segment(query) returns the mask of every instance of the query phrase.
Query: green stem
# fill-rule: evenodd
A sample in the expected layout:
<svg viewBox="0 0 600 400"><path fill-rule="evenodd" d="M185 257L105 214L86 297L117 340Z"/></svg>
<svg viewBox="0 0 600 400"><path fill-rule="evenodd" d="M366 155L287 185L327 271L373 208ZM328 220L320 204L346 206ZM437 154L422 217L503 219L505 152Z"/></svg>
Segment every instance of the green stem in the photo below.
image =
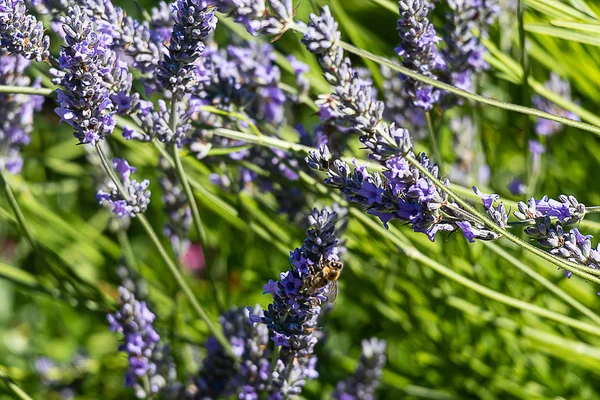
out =
<svg viewBox="0 0 600 400"><path fill-rule="evenodd" d="M480 294L493 300L521 310L526 311L595 335L600 337L600 328L594 325L568 317L563 315L529 303L514 298L503 294L473 281L457 273L425 255L409 244L408 239L398 230L394 227L390 227L389 231L384 228L375 221L367 216L361 211L355 208L351 208L350 212L353 216L361 221L365 226L369 226L397 246L410 258L418 261L450 279Z"/></svg>
<svg viewBox="0 0 600 400"><path fill-rule="evenodd" d="M600 284L600 279L593 275L600 275L600 271L592 270L556 257L518 238L514 235L497 225L487 217L480 213L467 202L455 194L451 189L446 186L432 174L431 174L427 168L422 165L411 155L405 155L407 161L417 168L420 172L433 182L438 188L453 198L464 210L481 219L489 229L504 237L515 244L548 261L577 275L596 283Z"/></svg>
<svg viewBox="0 0 600 400"><path fill-rule="evenodd" d="M432 149L438 163L439 171L442 175L443 167L443 159L439 150L437 143L436 136L431 116L431 112L427 111L425 114L426 116L426 120Z"/></svg>
<svg viewBox="0 0 600 400"><path fill-rule="evenodd" d="M159 253L161 257L176 281L178 285L183 291L190 302L194 310L198 315L206 324L209 330L225 350L233 359L237 359L232 350L231 344L227 340L220 329L215 326L206 312L197 299L181 273L166 251L159 238L149 222L143 214L138 214L136 217L140 222ZM127 200L128 195L120 182L110 167L106 159L100 146L95 146L106 173L117 187L121 195Z"/></svg>
<svg viewBox="0 0 600 400"><path fill-rule="evenodd" d="M18 223L25 236L31 247L35 250L38 248L32 232L20 208L12 190L6 179L5 180L4 172L0 167L0 186L3 192L9 203L9 204L15 215Z"/></svg>
<svg viewBox="0 0 600 400"><path fill-rule="evenodd" d="M137 264L136 260L135 255L131 246L131 243L126 232L120 229L117 234L118 239L123 253L123 256L129 268L132 268L133 270L137 270Z"/></svg>
<svg viewBox="0 0 600 400"><path fill-rule="evenodd" d="M55 92L51 89L43 88L28 87L16 86L4 85L0 85L0 93L13 94L41 95L42 96L51 96Z"/></svg>
<svg viewBox="0 0 600 400"><path fill-rule="evenodd" d="M531 277L557 296L589 318L597 324L600 325L600 317L590 309L569 295L557 286L547 279L510 254L499 246L494 243L484 241L483 244L523 272Z"/></svg>
<svg viewBox="0 0 600 400"><path fill-rule="evenodd" d="M191 210L192 216L197 233L200 240L203 245L207 247L208 243L206 233L203 225L197 204L188 179L182 164L177 145L174 144L172 150L173 159L175 164L175 170L182 185Z"/></svg>
<svg viewBox="0 0 600 400"><path fill-rule="evenodd" d="M587 131L600 135L600 127L549 113L536 109L505 102L494 99L463 90L442 82L422 75L385 58L376 55L346 43L340 41L339 46L352 53L378 63L403 74L416 80L432 86L449 92L461 97L499 108L553 121Z"/></svg>
<svg viewBox="0 0 600 400"><path fill-rule="evenodd" d="M0 367L0 379L4 382L7 387L18 399L25 400L32 400L32 398L15 383Z"/></svg>
<svg viewBox="0 0 600 400"><path fill-rule="evenodd" d="M207 237L202 222L196 201L192 191L180 158L179 150L176 144L172 144L171 151L175 165L175 171L184 190L185 195L191 211L192 217L199 239L204 246L207 246ZM170 118L169 123L172 132L175 133L177 129L178 122L177 107L177 99L174 97L171 102Z"/></svg>
<svg viewBox="0 0 600 400"><path fill-rule="evenodd" d="M369 217L361 210L351 207L349 212L366 227L371 229L390 241L410 257L422 262L443 275L466 287L494 300L511 306L529 311L539 315L540 310L545 310L535 306L532 310L528 308L529 303L521 301L492 290L458 274L419 252L399 230L393 226L388 230ZM493 243L483 242L488 244L493 250L527 274L539 282L568 303L596 322L600 319L596 314L554 285ZM596 327L556 313L550 315L541 315L552 319L561 318L563 323L570 325L574 323L583 323L586 331L592 329L596 332L600 333ZM311 186L318 190L327 189L313 178L305 174L301 174L301 179ZM336 194L331 194L334 201L343 204L343 200Z"/></svg>
<svg viewBox="0 0 600 400"><path fill-rule="evenodd" d="M388 59L358 48L343 41L339 41L338 45L349 52L364 58L386 66L391 69L423 83L454 94L461 97L503 109L550 120L596 134L600 136L600 127L598 126L574 120L549 113L536 109L505 102L466 91L426 76L402 66ZM294 25L290 28L303 34L305 30L301 26Z"/></svg>
<svg viewBox="0 0 600 400"><path fill-rule="evenodd" d="M524 16L524 0L518 0L517 14L518 20L518 29L520 49L520 61L523 72L521 87L521 100L524 105L529 104L529 72L526 47L526 39L523 20ZM525 159L527 159L528 153L528 141L530 138L530 123L529 119L526 115L523 121L523 131L525 140L524 151ZM529 166L527 177L528 184L527 185L529 189L533 185L533 176L536 172Z"/></svg>

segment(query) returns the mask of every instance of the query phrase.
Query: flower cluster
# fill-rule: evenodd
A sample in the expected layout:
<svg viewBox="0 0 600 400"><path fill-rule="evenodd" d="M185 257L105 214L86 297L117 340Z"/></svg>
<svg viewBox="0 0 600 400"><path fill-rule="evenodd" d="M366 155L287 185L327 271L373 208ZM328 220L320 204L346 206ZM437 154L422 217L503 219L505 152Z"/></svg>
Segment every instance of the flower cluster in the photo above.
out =
<svg viewBox="0 0 600 400"><path fill-rule="evenodd" d="M538 95L536 95L532 98L532 102L535 107L543 111L556 115L579 121L580 119L578 115L572 112L565 110L552 102ZM561 79L557 73L552 72L549 80L544 83L544 86L549 90L555 93L562 98L569 100L571 99L571 90L569 82ZM538 119L536 126L536 133L541 136L550 136L560 132L563 128L562 123L544 119Z"/></svg>
<svg viewBox="0 0 600 400"><path fill-rule="evenodd" d="M116 124L114 117L115 107L111 99L111 92L103 77L115 66L116 59L112 52L103 41L103 36L96 33L89 18L80 7L76 6L70 10L69 15L63 18L67 46L61 49L59 60L61 71L54 71L56 76L55 81L62 88L57 90L59 107L55 109L57 114L74 128L74 136L82 143L95 144L106 136L112 133Z"/></svg>
<svg viewBox="0 0 600 400"><path fill-rule="evenodd" d="M432 242L438 231L454 231L461 227L457 222L463 222L477 229L476 237L483 240L495 239L499 236L487 228L473 216L463 210L418 169L407 161L406 155L414 159L440 180L437 165L431 162L424 153L415 156L412 151L412 141L408 131L393 124L389 125L382 118L385 108L384 103L373 99L370 88L360 84L358 75L352 68L350 61L332 62L343 58L343 52L335 45L340 38L336 23L325 5L320 16L313 15L303 42L311 52L317 54L327 80L336 86L332 99L334 105L345 118L346 125L353 131L361 134L360 140L371 153L370 157L383 167L383 177L377 173L371 175L364 166L354 165L354 169L341 160L332 161L332 156L327 146L322 146L316 151L311 152L306 160L310 168L327 171L326 185L338 189L345 195L347 200L359 203L367 208L367 212L378 217L386 227L389 220L396 219L410 223L415 231L425 233ZM339 69L329 67L333 65L342 65Z"/></svg>
<svg viewBox="0 0 600 400"><path fill-rule="evenodd" d="M126 386L135 388L137 398L146 398L156 393L167 384L165 377L159 374L157 365L155 361L155 350L160 340L159 336L153 327L155 316L148 308L145 302L138 301L134 295L124 287L119 288L121 308L113 314L108 315L111 331L123 334L125 340L119 349L128 353L129 363L129 368L125 378ZM142 384L145 379L149 385ZM145 391L149 388L149 393Z"/></svg>
<svg viewBox="0 0 600 400"><path fill-rule="evenodd" d="M26 6L23 0L0 0L0 47L11 54L18 54L30 60L34 60L40 62L49 58L49 37L44 34L44 28L41 22L37 21L35 17L28 15Z"/></svg>
<svg viewBox="0 0 600 400"><path fill-rule="evenodd" d="M401 0L399 4L400 18L397 25L397 30L401 39L401 43L396 50L398 55L402 57L404 66L423 75L436 79L434 72L446 69L446 64L438 49L439 38L436 33L435 27L429 22L428 15L433 8L432 3L428 0ZM404 89L406 96L412 100L415 105L429 111L440 100L441 94L439 90L407 77Z"/></svg>
<svg viewBox="0 0 600 400"><path fill-rule="evenodd" d="M285 122L284 107L287 98L281 87L281 73L275 62L276 56L272 45L255 42L250 42L242 46L228 46L223 50L208 50L203 64L198 67L196 74L204 77L194 94L206 104L211 105L225 111L233 111L244 110L248 117L263 124L271 124L278 127ZM211 126L223 124L205 113L201 121Z"/></svg>
<svg viewBox="0 0 600 400"><path fill-rule="evenodd" d="M188 136L192 130L192 126L191 122L192 116L200 110L200 101L193 99L186 99L177 101L175 109L169 109L166 102L162 99L158 101L158 109L155 109L153 104L148 101L140 100L137 109L136 116L138 120L139 130L129 128L125 128L123 132L123 137L127 140L132 140L149 141L153 138L157 139L161 142L169 144L175 144L181 148L188 140ZM172 130L171 121L173 111L177 122L175 130Z"/></svg>
<svg viewBox="0 0 600 400"><path fill-rule="evenodd" d="M462 89L470 91L472 87L472 73L478 73L490 67L483 58L486 51L480 39L487 37L488 26L493 24L500 11L495 0L448 0L450 11L446 14L447 24L445 38L446 48L442 51L448 67L448 75L447 80L452 84Z"/></svg>
<svg viewBox="0 0 600 400"><path fill-rule="evenodd" d="M206 46L206 40L216 27L217 19L214 14L214 9L210 8L205 1L183 0L177 0L174 6L176 12L172 35L168 48L168 52L159 64L158 81L164 89L169 90L175 97L187 92L197 84L195 75L193 71Z"/></svg>
<svg viewBox="0 0 600 400"><path fill-rule="evenodd" d="M337 23L332 16L328 6L324 6L320 16L312 14L310 18L310 22L302 41L309 51L315 54L324 74L325 79L334 87L332 94L321 96L317 104L332 111L330 116L325 120L334 121L337 127L342 126L348 130L360 133L370 134L375 132L382 120L385 107L383 102L375 100L375 92L372 86L361 77L358 71L354 70L349 59L344 57L343 50L337 45L340 39L340 34Z"/></svg>
<svg viewBox="0 0 600 400"><path fill-rule="evenodd" d="M220 322L225 336L231 344L235 355L240 359L239 367L235 368L233 359L228 355L214 337L209 337L206 344L208 354L204 360L196 384L201 399L216 399L236 393L239 397L244 399L257 398L259 394L266 391L270 381L269 377L270 359L271 351L268 347L268 329L263 325L253 326L248 323L249 311L244 308L232 308L220 317ZM255 310L260 312L260 307L256 306Z"/></svg>
<svg viewBox="0 0 600 400"><path fill-rule="evenodd" d="M292 0L213 0L219 11L233 17L235 21L246 26L248 32L254 35L261 33L272 35L282 35L294 22L295 11Z"/></svg>
<svg viewBox="0 0 600 400"><path fill-rule="evenodd" d="M332 283L328 281L315 283L324 267L328 263L338 261L338 240L335 235L336 212L314 210L309 216L309 228L303 245L290 253L290 270L281 273L279 281L270 280L264 287L264 294L269 293L274 300L262 313L249 307L251 322L266 325L276 346L282 346L280 361L282 370L276 370L273 377L273 385L285 398L290 394L299 394L306 380L318 376L315 370L316 358L313 354L317 339L314 333L321 310L321 304L327 301L326 294Z"/></svg>
<svg viewBox="0 0 600 400"><path fill-rule="evenodd" d="M591 235L582 235L575 226L585 217L586 207L573 196L560 195L556 201L545 196L539 200L532 198L526 203L518 202L518 211L514 212L515 217L521 221L530 225L525 228L525 233L537 241L539 245L547 249L552 254L584 266L595 269L600 269L600 246L595 250L591 245ZM564 271L567 277L571 276L571 271ZM572 228L568 233L565 228Z"/></svg>
<svg viewBox="0 0 600 400"><path fill-rule="evenodd" d="M33 117L35 111L39 111L44 100L42 96L33 96L17 94L0 94L0 170L5 170L11 174L18 174L22 169L23 161L20 155L21 146L28 144L30 140L29 135L33 127ZM30 86L31 80L22 74L29 65L29 61L20 55L9 55L0 53L0 85L19 86ZM35 82L33 87L37 87L39 83Z"/></svg>
<svg viewBox="0 0 600 400"><path fill-rule="evenodd" d="M386 360L386 342L373 337L371 340L362 340L362 351L355 373L346 380L338 383L334 392L331 397L336 400L375 400L375 391L379 383Z"/></svg>
<svg viewBox="0 0 600 400"><path fill-rule="evenodd" d="M136 168L130 166L126 160L117 158L113 158L113 166L116 172L120 175L122 188L128 196L124 198L119 189L113 181L109 181L104 190L99 190L96 196L100 204L107 203L113 207L113 211L120 219L124 216L135 217L136 215L145 211L150 201L149 181L146 179L141 182L130 178L131 174L136 172Z"/></svg>
<svg viewBox="0 0 600 400"><path fill-rule="evenodd" d="M159 181L163 194L162 198L164 205L164 210L167 217L167 222L164 227L163 231L165 236L169 238L174 252L178 257L185 254L190 244L188 236L192 220L191 212L184 192L176 173L167 160L162 157L159 160L159 165L163 175Z"/></svg>

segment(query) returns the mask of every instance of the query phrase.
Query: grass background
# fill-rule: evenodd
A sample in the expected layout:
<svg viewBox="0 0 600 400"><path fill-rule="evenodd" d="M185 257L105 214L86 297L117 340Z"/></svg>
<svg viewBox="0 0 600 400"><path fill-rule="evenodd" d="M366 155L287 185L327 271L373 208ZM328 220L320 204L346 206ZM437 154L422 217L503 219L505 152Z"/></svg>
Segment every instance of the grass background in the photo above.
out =
<svg viewBox="0 0 600 400"><path fill-rule="evenodd" d="M362 339L377 336L388 341L388 359L379 398L480 399L599 398L600 338L490 300L441 275L402 252L385 231L351 216L346 238L348 250L336 305L322 324L328 338L319 350L319 379L306 385L305 399L327 399L336 382L353 371ZM105 314L83 300L69 295L50 277L50 266L69 265L75 273L114 298L119 280L115 270L121 256L119 237L109 232L110 214L95 201L95 170L86 161L84 147L75 145L71 130L54 115L52 100L47 100L43 111L37 115L31 144L24 149L24 173L9 180L39 243L59 256L62 262L35 256L19 232L4 198L0 198L0 274L4 279L0 280L0 367L34 398L58 400L60 388L71 386L80 399L133 399L133 393L122 385L127 361L117 350L118 337L108 331ZM223 308L268 303L261 286L287 267L288 251L302 244L304 229L278 213L272 196L251 192L232 196L207 181L213 166L186 157L186 172L204 186L196 193L209 241L204 251L218 285L214 290L204 275L187 276L199 299L215 320ZM597 124L600 98L599 6L592 1L527 1L525 18L531 78L527 96L523 96L516 13L510 11L490 30L491 70L483 77L478 92L518 104L526 104L553 70L570 80L577 102L565 103L587 121ZM483 243L468 244L459 234L431 243L402 226L396 225L413 247L456 272L494 290L571 317L586 319ZM204 353L202 347L207 334L206 326L195 318L142 229L134 220L128 234L143 276L147 281L160 335L171 342L181 380L195 372ZM562 133L549 139L535 196L572 194L587 205L600 205L600 186L596 172L600 165L600 141L591 133L567 127ZM514 176L524 176L527 168L526 149L533 118L467 102L460 111L481 113L482 143L493 175L489 189L512 201L506 186ZM395 2L383 0L328 0L346 40L375 54L391 57L397 44ZM113 154L126 157L138 170L137 176L151 179L152 201L146 215L159 232L164 222L158 182L157 154L153 147L122 142L116 133L109 141ZM552 266L502 241L503 248L590 308L598 311L597 287L576 278L568 280ZM290 32L273 44L282 55L293 54L310 64L313 95L328 91L314 59L303 50L298 35ZM35 372L35 361L43 356L53 359L59 367L51 370L56 383L48 386ZM243 30L223 20L215 37L224 44ZM450 130L444 126L440 142L446 163L454 159ZM310 110L302 110L290 118L290 124L302 122L308 127L317 121ZM312 8L311 1L302 1L296 17L305 21ZM581 228L584 233L597 234L600 224L591 222ZM443 6L439 6L433 22L443 26ZM381 82L377 64L365 63L373 72L377 83ZM332 203L328 195L320 195L313 206ZM136 16L136 9L128 1L117 2ZM0 383L0 398L10 398L9 392ZM307 192L315 188L297 183ZM288 72L283 79L292 83ZM72 362L81 355L85 361Z"/></svg>

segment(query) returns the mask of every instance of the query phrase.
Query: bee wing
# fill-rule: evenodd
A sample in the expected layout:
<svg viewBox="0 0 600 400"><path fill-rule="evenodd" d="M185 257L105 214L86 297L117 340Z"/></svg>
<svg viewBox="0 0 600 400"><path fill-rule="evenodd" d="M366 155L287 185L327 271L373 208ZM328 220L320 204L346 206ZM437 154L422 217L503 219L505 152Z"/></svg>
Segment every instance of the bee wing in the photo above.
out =
<svg viewBox="0 0 600 400"><path fill-rule="evenodd" d="M338 282L337 280L335 281L331 281L326 290L325 296L327 297L328 302L332 303L336 300L338 292Z"/></svg>

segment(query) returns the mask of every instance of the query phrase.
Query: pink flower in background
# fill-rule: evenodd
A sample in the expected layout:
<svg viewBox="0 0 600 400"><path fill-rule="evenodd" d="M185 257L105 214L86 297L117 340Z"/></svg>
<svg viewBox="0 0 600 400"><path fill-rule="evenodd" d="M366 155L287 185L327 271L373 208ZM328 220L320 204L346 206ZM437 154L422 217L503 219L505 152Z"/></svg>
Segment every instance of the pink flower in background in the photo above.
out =
<svg viewBox="0 0 600 400"><path fill-rule="evenodd" d="M205 267L205 258L203 250L201 245L195 244L191 244L181 257L180 260L181 263L184 268L191 272L197 272L201 270Z"/></svg>

